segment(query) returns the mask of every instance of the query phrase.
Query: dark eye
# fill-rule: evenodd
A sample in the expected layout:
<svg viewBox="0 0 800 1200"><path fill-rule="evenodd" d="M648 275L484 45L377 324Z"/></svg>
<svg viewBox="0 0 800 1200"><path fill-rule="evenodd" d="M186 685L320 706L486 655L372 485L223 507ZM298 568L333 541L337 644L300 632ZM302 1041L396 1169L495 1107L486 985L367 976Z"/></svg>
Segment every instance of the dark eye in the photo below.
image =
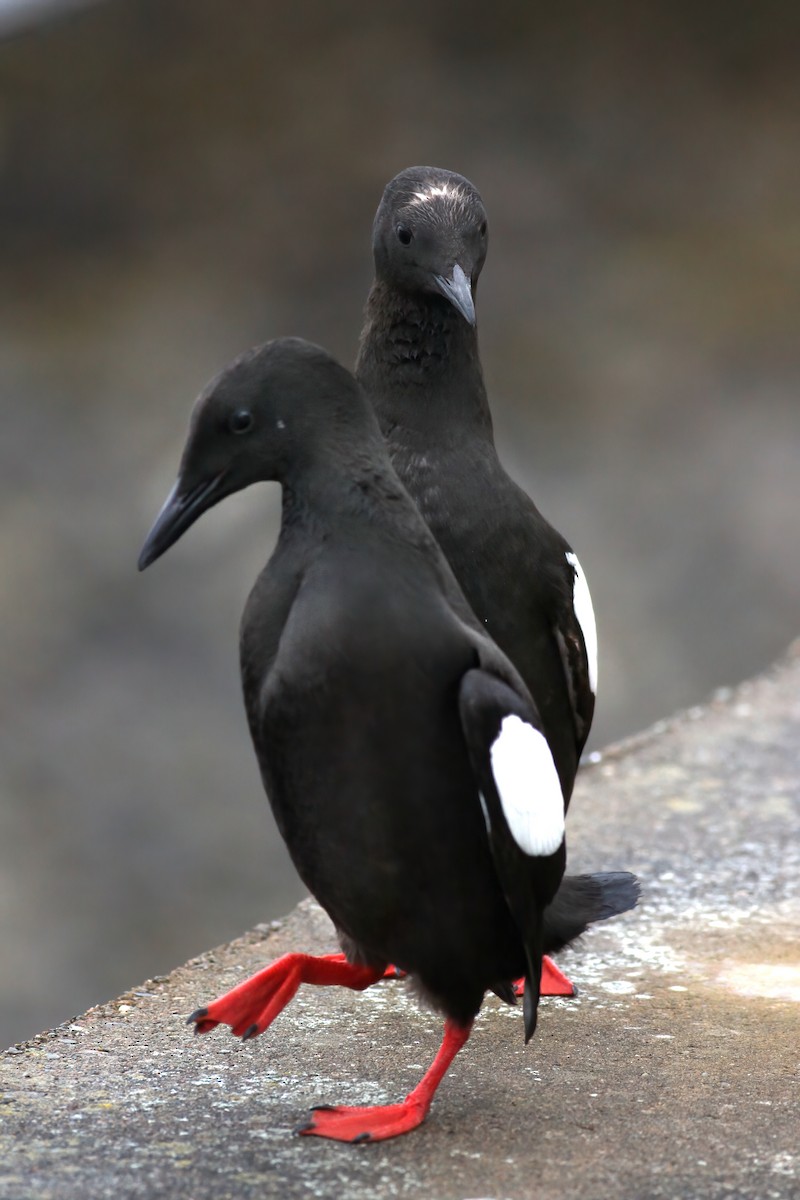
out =
<svg viewBox="0 0 800 1200"><path fill-rule="evenodd" d="M234 412L230 417L228 422L229 430L235 434L243 434L249 431L255 422L252 413L246 409L241 409Z"/></svg>
<svg viewBox="0 0 800 1200"><path fill-rule="evenodd" d="M481 224L479 228L479 233L482 238L486 236L487 230L487 223L485 219Z"/></svg>
<svg viewBox="0 0 800 1200"><path fill-rule="evenodd" d="M409 245L413 238L412 230L402 224L397 226L396 231L398 239L403 245Z"/></svg>

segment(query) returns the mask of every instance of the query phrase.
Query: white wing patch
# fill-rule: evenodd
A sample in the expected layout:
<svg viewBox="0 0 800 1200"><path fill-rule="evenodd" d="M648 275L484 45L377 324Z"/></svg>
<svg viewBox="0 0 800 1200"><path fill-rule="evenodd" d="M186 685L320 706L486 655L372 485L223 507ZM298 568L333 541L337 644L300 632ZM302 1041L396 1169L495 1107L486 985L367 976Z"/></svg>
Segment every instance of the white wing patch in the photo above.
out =
<svg viewBox="0 0 800 1200"><path fill-rule="evenodd" d="M487 835L491 836L491 823L487 804L483 793L479 791L479 799L483 815L487 833Z"/></svg>
<svg viewBox="0 0 800 1200"><path fill-rule="evenodd" d="M576 554L567 551L566 561L573 567L575 574L573 589L573 607L576 618L581 628L587 654L589 682L592 693L596 696L598 670L597 637L595 617L587 581Z"/></svg>
<svg viewBox="0 0 800 1200"><path fill-rule="evenodd" d="M515 841L523 852L532 856L548 856L556 851L564 838L564 802L560 784L551 752L543 735L516 715L509 715L503 719L499 733L490 750L491 767L506 820Z"/></svg>

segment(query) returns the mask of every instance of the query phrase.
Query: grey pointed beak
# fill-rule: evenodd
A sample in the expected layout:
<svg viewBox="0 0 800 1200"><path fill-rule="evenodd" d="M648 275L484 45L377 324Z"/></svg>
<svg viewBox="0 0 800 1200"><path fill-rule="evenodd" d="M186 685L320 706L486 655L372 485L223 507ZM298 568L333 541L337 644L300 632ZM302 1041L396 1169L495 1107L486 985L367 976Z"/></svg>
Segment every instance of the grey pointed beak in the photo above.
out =
<svg viewBox="0 0 800 1200"><path fill-rule="evenodd" d="M180 478L173 487L145 541L138 560L138 568L141 572L148 567L178 540L202 513L222 498L222 483L224 472L201 481L193 487L187 489Z"/></svg>
<svg viewBox="0 0 800 1200"><path fill-rule="evenodd" d="M471 282L459 264L455 264L450 280L440 275L434 276L434 281L438 290L461 314L470 325L474 326L476 322L476 316L472 291Z"/></svg>

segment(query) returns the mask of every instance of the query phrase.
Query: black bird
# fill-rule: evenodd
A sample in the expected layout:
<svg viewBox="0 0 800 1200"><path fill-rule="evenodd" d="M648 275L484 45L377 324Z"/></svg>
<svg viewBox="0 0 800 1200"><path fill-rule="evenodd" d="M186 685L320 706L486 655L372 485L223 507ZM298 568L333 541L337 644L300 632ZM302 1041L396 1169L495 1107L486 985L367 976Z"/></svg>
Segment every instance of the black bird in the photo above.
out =
<svg viewBox="0 0 800 1200"><path fill-rule="evenodd" d="M573 880L566 918L556 894L564 867L564 799L538 714L518 673L477 623L435 541L392 468L373 412L353 377L322 350L298 339L274 341L237 359L208 386L195 406L177 481L142 548L140 570L160 556L213 504L254 482L277 479L282 485L282 524L277 546L249 596L242 620L240 646L244 698L253 743L275 817L301 877L334 921L346 955L288 954L188 1019L203 1033L224 1022L246 1039L264 1031L304 982L363 989L381 978L390 962L398 965L446 1018L442 1047L418 1086L400 1104L365 1108L321 1108L301 1132L347 1141L389 1138L421 1123L447 1066L466 1040L487 988L513 1003L512 979L525 975L525 1040L534 1033L543 949L582 931L578 924L633 905L637 882L628 874ZM551 930L544 914L555 898Z"/></svg>
<svg viewBox="0 0 800 1200"><path fill-rule="evenodd" d="M587 583L571 547L505 472L495 449L491 416L479 358L474 297L487 249L487 216L479 193L465 177L440 168L414 167L401 172L386 187L373 226L375 279L368 297L356 373L376 411L395 468L445 554L475 614L520 673L535 701L568 805L581 753L591 726L595 702L597 647L595 622Z"/></svg>
<svg viewBox="0 0 800 1200"><path fill-rule="evenodd" d="M474 612L520 672L536 704L554 758L567 805L593 716L597 681L597 637L591 597L580 563L566 540L544 519L528 496L507 475L497 455L478 349L474 297L487 249L487 216L478 191L465 177L440 168L416 167L403 171L386 186L372 232L376 276L368 298L356 373L377 413L396 470L444 552ZM543 994L573 994L573 986L547 958L542 983Z"/></svg>

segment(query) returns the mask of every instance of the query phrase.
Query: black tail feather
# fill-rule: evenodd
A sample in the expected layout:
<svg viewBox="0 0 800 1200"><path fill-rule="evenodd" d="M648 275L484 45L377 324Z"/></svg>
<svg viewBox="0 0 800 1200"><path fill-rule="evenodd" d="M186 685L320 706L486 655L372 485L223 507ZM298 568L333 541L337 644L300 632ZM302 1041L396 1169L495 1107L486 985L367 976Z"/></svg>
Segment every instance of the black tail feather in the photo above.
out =
<svg viewBox="0 0 800 1200"><path fill-rule="evenodd" d="M532 923L533 927L526 940L525 946L526 964L523 1003L523 1011L525 1039L526 1044L531 1040L536 1028L541 989L542 958L543 954L542 943L544 930L542 917L537 913Z"/></svg>
<svg viewBox="0 0 800 1200"><path fill-rule="evenodd" d="M523 1008L525 1043L529 1043L536 1029L540 994L540 984L541 970L532 978L530 974L526 976L523 1000Z"/></svg>
<svg viewBox="0 0 800 1200"><path fill-rule="evenodd" d="M602 872L589 875L564 876L555 897L544 913L544 953L555 953L583 934L591 924L617 915L636 907L640 893L640 886L637 877L628 872Z"/></svg>

